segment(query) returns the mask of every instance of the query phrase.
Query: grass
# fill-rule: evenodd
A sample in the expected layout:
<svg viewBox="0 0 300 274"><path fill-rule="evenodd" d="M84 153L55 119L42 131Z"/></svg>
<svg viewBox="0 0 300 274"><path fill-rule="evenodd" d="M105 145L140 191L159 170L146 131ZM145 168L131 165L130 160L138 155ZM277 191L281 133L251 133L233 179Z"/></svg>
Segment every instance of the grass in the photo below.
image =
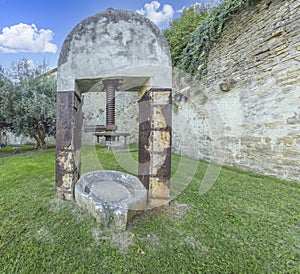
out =
<svg viewBox="0 0 300 274"><path fill-rule="evenodd" d="M23 151L32 151L34 148L35 147L30 145L22 146L16 145L18 146L8 146L0 149L0 157L9 156L11 154L19 153Z"/></svg>
<svg viewBox="0 0 300 274"><path fill-rule="evenodd" d="M252 174L233 168L223 167L211 189L203 195L198 195L201 182L208 167L207 163L174 155L172 169L173 179L172 193L175 198L167 208L159 208L139 215L129 223L127 231L123 232L112 231L101 227L73 202L60 202L55 199L55 150L45 152L28 151L0 157L0 273L299 273L299 239L300 235L299 192L300 185L270 177ZM100 166L105 169L115 169L136 174L136 151L130 154L122 153L114 154L101 147L83 149L83 170L88 171Z"/></svg>

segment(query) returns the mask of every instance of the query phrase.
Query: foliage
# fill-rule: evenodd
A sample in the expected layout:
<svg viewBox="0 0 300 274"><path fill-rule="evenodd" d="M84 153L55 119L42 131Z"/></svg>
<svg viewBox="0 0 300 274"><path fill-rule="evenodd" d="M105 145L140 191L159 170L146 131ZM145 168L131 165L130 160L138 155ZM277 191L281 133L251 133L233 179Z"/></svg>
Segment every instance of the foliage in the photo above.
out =
<svg viewBox="0 0 300 274"><path fill-rule="evenodd" d="M172 21L170 24L169 28L164 30L164 34L169 44L170 48L173 65L174 67L178 65L178 63L183 57L183 51L187 44L189 39L191 39L193 33L198 26L202 21L206 19L208 13L206 8L202 7L193 6L184 10L181 17Z"/></svg>
<svg viewBox="0 0 300 274"><path fill-rule="evenodd" d="M1 98L0 116L4 118L5 124L1 126L9 129L18 136L23 135L35 139L37 144L36 149L42 149L46 147L45 140L46 136L53 136L55 133L55 114L56 116L55 103L56 81L54 76L45 74L48 68L45 62L37 68L33 68L25 58L20 61L13 64L11 70L7 73L4 83L0 88Z"/></svg>
<svg viewBox="0 0 300 274"><path fill-rule="evenodd" d="M169 43L173 60L173 64L179 68L193 75L197 75L198 78L206 73L208 56L213 44L221 35L227 21L231 19L233 15L243 8L258 1L259 0L222 0L219 5L211 8L207 14L208 15L203 14L203 17L197 22L197 26L191 25L193 26L189 29L187 22L191 22L195 16L190 10L183 14L182 18L178 19L171 24L169 29L165 30L165 34ZM182 31L177 34L176 31L177 29ZM182 33L186 30L186 34Z"/></svg>
<svg viewBox="0 0 300 274"><path fill-rule="evenodd" d="M3 69L1 65L0 66L0 95L0 129L8 126L8 124L6 122L5 116L3 112L3 108L1 108L1 106L3 106L5 98L4 93L5 95L5 91L11 89L11 81L7 78L5 70ZM1 129L0 131L0 137L1 135ZM1 141L1 137L0 139Z"/></svg>
<svg viewBox="0 0 300 274"><path fill-rule="evenodd" d="M223 168L217 181L211 190L204 195L199 196L198 189L208 164L204 162L199 162L199 167L191 183L181 195L171 203L170 207L146 212L130 221L127 232L110 231L99 226L94 219L76 206L74 202L56 202L55 197L54 171L55 155L54 149L46 152L26 152L7 157L0 157L1 172L0 177L1 186L0 199L0 268L2 273L299 273L299 185L270 177L257 175L231 168ZM106 169L118 169L119 165L113 153L97 146L96 151ZM173 155L172 173L174 173L182 160L181 156Z"/></svg>
<svg viewBox="0 0 300 274"><path fill-rule="evenodd" d="M4 68L0 65L0 87L3 87L5 85L6 79Z"/></svg>

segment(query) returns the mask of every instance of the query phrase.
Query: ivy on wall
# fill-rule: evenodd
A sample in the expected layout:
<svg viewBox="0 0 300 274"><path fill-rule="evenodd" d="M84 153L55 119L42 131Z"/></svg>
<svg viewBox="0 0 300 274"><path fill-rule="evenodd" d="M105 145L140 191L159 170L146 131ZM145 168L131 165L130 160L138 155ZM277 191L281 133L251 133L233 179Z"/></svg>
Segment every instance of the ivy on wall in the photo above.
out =
<svg viewBox="0 0 300 274"><path fill-rule="evenodd" d="M183 57L184 50L187 46L190 39L193 33L201 23L207 18L208 14L208 9L202 6L198 5L199 6L193 6L184 10L181 17L176 19L171 22L169 28L164 30L164 34L168 42L169 46L171 50L172 63L174 67L177 67L180 61Z"/></svg>
<svg viewBox="0 0 300 274"><path fill-rule="evenodd" d="M191 34L187 37L187 41L184 45L180 54L178 52L178 48L174 49L172 48L172 44L174 44L174 39L166 29L165 33L169 34L166 36L168 41L173 41L170 44L172 58L176 58L178 54L180 60L176 60L176 66L185 71L199 78L206 73L208 56L213 43L220 37L224 28L226 22L241 9L256 3L261 0L223 0L219 5L211 8L204 20L200 20L199 24ZM177 37L177 39L181 39L181 37ZM171 24L170 29L173 28Z"/></svg>

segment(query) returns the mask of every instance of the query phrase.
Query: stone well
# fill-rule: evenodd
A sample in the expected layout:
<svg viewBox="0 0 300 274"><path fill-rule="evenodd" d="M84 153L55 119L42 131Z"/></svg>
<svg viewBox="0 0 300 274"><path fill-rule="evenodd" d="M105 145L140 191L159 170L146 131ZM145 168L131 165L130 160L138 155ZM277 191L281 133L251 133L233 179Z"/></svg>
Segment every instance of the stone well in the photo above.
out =
<svg viewBox="0 0 300 274"><path fill-rule="evenodd" d="M114 220L115 227L122 230L126 229L127 220L133 217L137 211L141 211L146 207L147 201L147 190L137 177L132 175L116 171L98 170L100 171L94 171L84 174L79 180L75 186L75 200L80 207L87 209L90 214L95 217L97 221L103 225L108 225Z"/></svg>

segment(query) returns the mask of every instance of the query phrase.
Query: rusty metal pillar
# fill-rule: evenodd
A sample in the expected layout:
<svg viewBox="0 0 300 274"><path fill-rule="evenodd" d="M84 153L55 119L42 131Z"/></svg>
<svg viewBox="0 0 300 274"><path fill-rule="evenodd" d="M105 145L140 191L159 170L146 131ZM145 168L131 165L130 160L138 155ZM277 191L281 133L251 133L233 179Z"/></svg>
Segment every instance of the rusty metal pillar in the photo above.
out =
<svg viewBox="0 0 300 274"><path fill-rule="evenodd" d="M118 79L108 79L103 81L105 92L106 90L106 130L109 131L113 131L117 130L117 126L115 124L115 92L122 83L122 80ZM114 137L110 136L106 136L106 141L114 141Z"/></svg>
<svg viewBox="0 0 300 274"><path fill-rule="evenodd" d="M58 198L64 200L73 200L73 194L74 186L80 176L80 162L81 140L82 120L83 120L81 108L83 103L79 94L74 91L65 91L61 92L57 92L57 111L56 134L56 189Z"/></svg>
<svg viewBox="0 0 300 274"><path fill-rule="evenodd" d="M151 208L168 204L170 199L170 184L171 162L172 123L172 89L151 89L143 95L139 102L139 165L138 174L139 178L148 191L148 206Z"/></svg>

